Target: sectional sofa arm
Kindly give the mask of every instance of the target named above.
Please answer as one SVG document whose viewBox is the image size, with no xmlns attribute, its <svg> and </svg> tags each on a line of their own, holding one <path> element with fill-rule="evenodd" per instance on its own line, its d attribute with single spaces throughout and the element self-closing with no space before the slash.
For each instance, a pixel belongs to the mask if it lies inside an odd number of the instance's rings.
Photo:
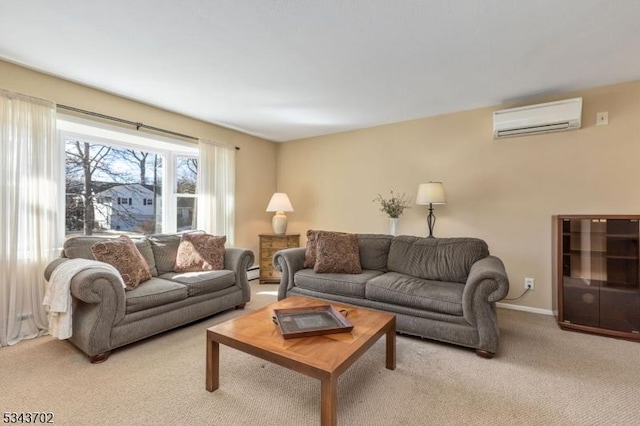
<svg viewBox="0 0 640 426">
<path fill-rule="evenodd" d="M 465 287 L 463 294 L 463 304 L 464 310 L 472 306 L 476 301 L 480 303 L 493 303 L 501 300 L 508 294 L 509 288 L 509 281 L 502 261 L 498 258 L 494 256 L 488 256 L 474 263 L 471 268 Z"/>
<path fill-rule="evenodd" d="M 278 290 L 278 300 L 286 298 L 286 294 L 294 285 L 294 276 L 296 272 L 304 268 L 305 253 L 306 249 L 304 248 L 291 248 L 276 252 L 273 257 L 273 265 L 278 271 L 282 272 L 281 281 Z"/>
<path fill-rule="evenodd" d="M 45 269 L 44 273 L 44 277 L 46 281 L 49 281 L 52 273 L 59 265 L 69 260 L 70 259 L 66 258 L 60 257 L 62 258 L 57 258 L 50 262 Z"/>
<path fill-rule="evenodd" d="M 117 275 L 105 269 L 89 267 L 78 272 L 71 278 L 70 287 L 70 291 L 72 296 L 85 304 L 94 305 L 90 307 L 79 306 L 76 310 L 93 310 L 97 312 L 96 318 L 99 318 L 103 326 L 110 330 L 113 325 L 119 322 L 124 318 L 126 301 L 125 296 L 125 290 L 122 284 L 121 278 Z M 45 280 L 49 280 L 54 270 L 63 263 L 70 260 L 66 258 L 60 258 L 51 262 L 44 271 Z M 101 327 L 98 323 L 97 327 Z"/>
<path fill-rule="evenodd" d="M 242 289 L 244 302 L 248 302 L 250 299 L 251 290 L 248 282 L 247 271 L 253 264 L 255 259 L 254 253 L 249 250 L 241 248 L 226 248 L 225 251 L 224 264 L 224 268 L 235 272 L 236 276 L 236 285 Z"/>
</svg>

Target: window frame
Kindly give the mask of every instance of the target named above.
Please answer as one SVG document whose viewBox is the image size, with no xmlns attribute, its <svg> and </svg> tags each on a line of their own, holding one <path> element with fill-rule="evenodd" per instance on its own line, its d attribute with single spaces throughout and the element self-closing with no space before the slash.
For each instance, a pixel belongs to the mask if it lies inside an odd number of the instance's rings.
<svg viewBox="0 0 640 426">
<path fill-rule="evenodd" d="M 175 223 L 175 229 L 177 229 L 178 201 L 181 198 L 191 198 L 195 199 L 194 206 L 194 216 L 197 221 L 198 198 L 197 174 L 196 177 L 196 193 L 178 193 L 178 177 L 177 173 L 178 167 L 178 158 L 194 158 L 198 159 L 198 155 L 189 155 L 182 153 L 178 154 L 173 154 L 171 161 L 173 166 L 172 171 L 174 172 L 172 184 L 173 186 L 173 195 L 172 206 L 176 209 L 171 213 L 173 219 Z M 197 229 L 197 225 L 194 225 L 194 229 Z"/>
<path fill-rule="evenodd" d="M 199 151 L 197 145 L 159 136 L 147 134 L 103 123 L 62 114 L 58 114 L 57 122 L 58 132 L 58 140 L 61 145 L 61 149 L 64 151 L 66 140 L 71 139 L 77 139 L 85 142 L 152 153 L 163 156 L 162 179 L 162 189 L 161 228 L 163 233 L 177 232 L 177 197 L 187 195 L 197 199 L 200 194 L 177 194 L 177 157 L 188 157 L 199 158 Z M 61 160 L 63 164 L 62 170 L 65 170 L 66 151 Z M 64 197 L 66 193 L 65 189 L 62 196 L 62 205 L 66 206 Z M 62 221 L 66 220 L 66 210 Z M 64 175 L 62 179 L 64 186 Z"/>
</svg>

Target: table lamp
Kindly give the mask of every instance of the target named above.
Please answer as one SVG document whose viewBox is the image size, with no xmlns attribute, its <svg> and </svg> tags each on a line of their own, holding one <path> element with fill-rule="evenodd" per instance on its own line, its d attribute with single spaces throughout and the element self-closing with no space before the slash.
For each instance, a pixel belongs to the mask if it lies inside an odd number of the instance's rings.
<svg viewBox="0 0 640 426">
<path fill-rule="evenodd" d="M 436 219 L 435 215 L 433 213 L 433 204 L 446 204 L 446 197 L 442 182 L 428 182 L 430 183 L 420 184 L 417 195 L 416 204 L 423 205 L 429 205 L 429 214 L 427 220 L 429 232 L 428 238 L 433 238 L 433 229 L 435 225 Z"/>
<path fill-rule="evenodd" d="M 290 212 L 294 211 L 291 203 L 288 197 L 285 193 L 274 193 L 266 209 L 267 212 L 276 212 L 273 217 L 272 222 L 273 230 L 275 234 L 282 235 L 286 233 L 287 223 L 287 218 L 284 212 Z"/>
</svg>

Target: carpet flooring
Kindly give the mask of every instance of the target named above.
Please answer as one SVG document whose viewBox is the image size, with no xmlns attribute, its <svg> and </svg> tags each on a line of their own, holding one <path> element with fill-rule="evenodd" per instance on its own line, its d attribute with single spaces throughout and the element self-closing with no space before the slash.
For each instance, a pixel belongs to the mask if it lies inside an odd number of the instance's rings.
<svg viewBox="0 0 640 426">
<path fill-rule="evenodd" d="M 473 351 L 450 345 L 399 335 L 397 339 L 397 368 L 393 371 L 384 368 L 384 338 L 378 342 L 340 378 L 338 386 L 338 424 L 346 425 L 640 425 L 640 347 L 638 343 L 559 330 L 551 316 L 500 309 L 501 347 L 496 357 L 490 361 L 477 357 Z M 244 312 L 228 311 L 221 314 L 114 351 L 106 363 L 93 365 L 72 344 L 45 336 L 0 349 L 0 411 L 5 412 L 45 411 L 54 413 L 54 423 L 61 425 L 317 425 L 320 421 L 320 383 L 316 380 L 221 345 L 220 389 L 212 393 L 205 391 L 205 329 Z M 276 300 L 276 285 L 260 285 L 252 280 L 252 300 L 245 310 L 254 310 Z"/>
</svg>

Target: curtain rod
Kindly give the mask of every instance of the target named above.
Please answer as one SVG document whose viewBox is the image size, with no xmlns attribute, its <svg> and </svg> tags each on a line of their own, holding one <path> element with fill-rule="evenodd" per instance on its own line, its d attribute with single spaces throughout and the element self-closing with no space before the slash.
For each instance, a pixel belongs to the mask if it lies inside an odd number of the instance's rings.
<svg viewBox="0 0 640 426">
<path fill-rule="evenodd" d="M 197 141 L 199 140 L 199 138 L 192 136 L 144 124 L 140 122 L 135 122 L 128 120 L 110 116 L 69 106 L 60 104 L 57 104 L 56 107 L 62 109 L 96 117 L 134 126 L 138 130 L 142 128 L 154 131 L 184 138 Z M 241 149 L 237 146 L 235 146 L 236 151 Z"/>
</svg>

